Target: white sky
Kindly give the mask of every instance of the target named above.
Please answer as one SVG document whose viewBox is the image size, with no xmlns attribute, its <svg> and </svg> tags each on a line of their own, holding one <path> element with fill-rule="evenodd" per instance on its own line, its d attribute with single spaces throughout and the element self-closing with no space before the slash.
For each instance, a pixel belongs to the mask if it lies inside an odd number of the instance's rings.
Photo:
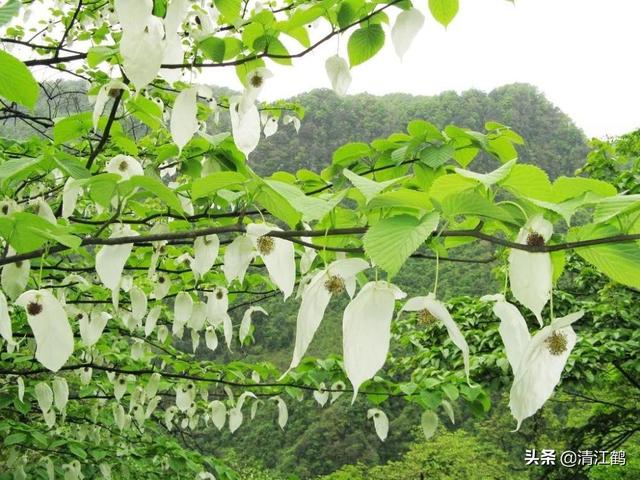
<svg viewBox="0 0 640 480">
<path fill-rule="evenodd" d="M 382 52 L 372 60 L 352 70 L 353 81 L 349 94 L 367 92 L 374 94 L 398 92 L 431 95 L 447 90 L 461 91 L 473 88 L 489 91 L 506 83 L 525 82 L 537 86 L 551 101 L 565 112 L 590 136 L 619 135 L 640 127 L 640 63 L 637 58 L 640 45 L 640 0 L 517 0 L 515 6 L 504 0 L 461 0 L 460 12 L 446 31 L 426 13 L 427 0 L 417 0 L 416 4 L 426 15 L 425 25 L 401 63 L 396 56 L 389 37 Z M 271 100 L 288 97 L 311 89 L 330 86 L 324 70 L 324 59 L 336 53 L 337 41 L 331 40 L 307 56 L 294 61 L 294 67 L 268 66 L 277 75 L 266 85 L 261 100 Z M 239 83 L 231 69 L 211 69 L 202 78 L 209 83 L 239 88 Z M 342 41 L 342 47 L 346 46 L 346 36 Z M 293 53 L 301 47 L 289 49 Z"/>
</svg>

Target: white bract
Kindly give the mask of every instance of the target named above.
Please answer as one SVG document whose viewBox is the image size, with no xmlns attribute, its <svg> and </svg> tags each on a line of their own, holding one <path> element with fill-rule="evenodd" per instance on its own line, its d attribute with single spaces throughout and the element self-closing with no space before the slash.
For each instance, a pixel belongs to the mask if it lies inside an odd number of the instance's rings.
<svg viewBox="0 0 640 480">
<path fill-rule="evenodd" d="M 6 340 L 9 344 L 13 344 L 12 329 L 11 319 L 9 315 L 7 301 L 5 295 L 0 290 L 0 336 Z"/>
<path fill-rule="evenodd" d="M 401 59 L 408 50 L 415 37 L 422 27 L 424 23 L 424 17 L 420 11 L 414 8 L 403 11 L 399 14 L 393 27 L 391 32 L 392 42 L 397 55 Z"/>
<path fill-rule="evenodd" d="M 99 119 L 103 112 L 104 108 L 110 97 L 112 91 L 125 90 L 129 90 L 122 80 L 116 79 L 118 80 L 112 80 L 101 87 L 96 97 L 92 117 L 93 128 L 97 133 Z"/>
<path fill-rule="evenodd" d="M 53 391 L 54 403 L 59 412 L 63 412 L 67 404 L 69 397 L 69 388 L 66 379 L 61 377 L 55 377 L 53 381 Z"/>
<path fill-rule="evenodd" d="M 345 96 L 352 80 L 348 64 L 346 60 L 337 55 L 335 55 L 328 58 L 325 63 L 325 68 L 333 90 L 339 96 Z"/>
<path fill-rule="evenodd" d="M 246 310 L 243 316 L 239 330 L 239 340 L 242 345 L 250 332 L 253 313 L 257 311 L 263 313 L 264 315 L 268 315 L 268 312 L 261 307 L 257 306 L 252 306 Z"/>
<path fill-rule="evenodd" d="M 396 300 L 403 298 L 407 295 L 394 285 L 384 281 L 376 281 L 367 283 L 345 309 L 343 316 L 343 347 L 344 367 L 347 375 L 353 386 L 354 391 L 352 401 L 354 402 L 360 387 L 365 381 L 371 379 L 375 374 L 385 363 L 389 347 L 391 334 L 390 327 Z"/>
<path fill-rule="evenodd" d="M 111 315 L 106 312 L 100 312 L 94 311 L 89 315 L 84 312 L 78 314 L 79 327 L 81 338 L 85 346 L 89 347 L 95 344 L 100 338 L 108 320 L 112 318 Z"/>
<path fill-rule="evenodd" d="M 467 343 L 459 328 L 448 311 L 444 303 L 436 299 L 435 294 L 431 293 L 429 295 L 421 297 L 415 297 L 408 300 L 403 307 L 401 311 L 410 311 L 419 312 L 428 323 L 430 316 L 441 322 L 446 328 L 451 340 L 462 352 L 466 378 L 469 379 L 469 348 Z"/>
<path fill-rule="evenodd" d="M 270 278 L 277 287 L 283 292 L 285 301 L 292 294 L 294 289 L 296 276 L 295 253 L 293 243 L 281 238 L 267 235 L 270 232 L 277 232 L 282 231 L 280 228 L 266 223 L 254 223 L 247 225 L 247 236 L 251 241 L 253 245 L 255 253 L 261 257 L 267 269 Z"/>
<path fill-rule="evenodd" d="M 197 118 L 197 96 L 198 88 L 194 86 L 184 90 L 176 97 L 171 115 L 170 131 L 174 142 L 181 151 L 184 147 L 198 130 L 199 126 Z"/>
<path fill-rule="evenodd" d="M 0 282 L 2 289 L 10 299 L 14 300 L 17 297 L 25 290 L 31 270 L 30 269 L 30 260 L 24 260 L 8 264 L 2 267 L 2 272 L 0 276 Z M 16 254 L 15 250 L 9 246 L 7 250 L 7 256 L 12 256 Z"/>
<path fill-rule="evenodd" d="M 509 255 L 509 276 L 511 291 L 516 299 L 534 313 L 539 322 L 540 326 L 543 326 L 541 312 L 551 296 L 553 273 L 552 261 L 549 253 L 541 252 L 533 253 L 512 248 Z M 553 232 L 553 225 L 540 215 L 534 215 L 519 232 L 515 242 L 534 246 L 542 246 L 549 240 Z"/>
<path fill-rule="evenodd" d="M 229 110 L 230 114 L 233 138 L 237 148 L 247 156 L 256 148 L 259 142 L 261 130 L 259 112 L 255 104 L 249 104 L 245 107 L 243 100 L 237 96 L 230 99 L 230 105 Z"/>
<path fill-rule="evenodd" d="M 375 431 L 381 441 L 385 441 L 387 437 L 389 429 L 389 421 L 387 415 L 381 410 L 376 408 L 372 408 L 367 411 L 367 419 L 373 419 Z"/>
<path fill-rule="evenodd" d="M 42 413 L 48 412 L 51 408 L 53 404 L 54 399 L 52 390 L 48 384 L 43 382 L 39 382 L 34 389 L 34 394 Z"/>
<path fill-rule="evenodd" d="M 144 171 L 140 163 L 132 157 L 127 155 L 120 154 L 115 156 L 106 164 L 105 169 L 106 172 L 116 174 L 121 176 L 123 180 L 127 180 L 134 176 L 144 176 Z"/>
<path fill-rule="evenodd" d="M 277 402 L 278 410 L 278 424 L 282 430 L 288 421 L 288 411 L 287 406 L 283 399 L 279 396 L 275 396 L 270 399 Z"/>
<path fill-rule="evenodd" d="M 517 421 L 516 431 L 520 428 L 523 420 L 535 414 L 551 396 L 558 383 L 567 360 L 578 338 L 571 325 L 585 314 L 582 310 L 554 320 L 531 337 L 528 331 L 525 320 L 517 309 L 499 296 L 491 296 L 484 299 L 496 301 L 494 312 L 501 320 L 500 332 L 514 376 L 514 381 L 511 389 L 509 406 L 512 414 Z"/>
<path fill-rule="evenodd" d="M 133 247 L 132 242 L 127 244 L 107 245 L 103 246 L 96 254 L 95 267 L 97 275 L 105 287 L 111 290 L 114 298 L 114 307 L 117 308 L 120 283 L 122 276 L 122 272 Z M 137 236 L 139 234 L 132 230 L 129 225 L 115 225 L 113 232 L 109 238 L 114 239 L 125 237 Z"/>
<path fill-rule="evenodd" d="M 198 237 L 194 242 L 194 260 L 191 264 L 191 269 L 198 277 L 202 277 L 205 274 L 210 271 L 216 260 L 218 255 L 220 243 L 217 235 L 206 236 Z"/>
<path fill-rule="evenodd" d="M 74 346 L 73 334 L 64 308 L 49 290 L 31 290 L 24 293 L 15 301 L 16 305 L 25 308 L 27 315 L 27 320 L 33 332 L 36 345 L 35 357 L 44 367 L 54 372 L 59 370 L 66 362 L 73 352 Z"/>
<path fill-rule="evenodd" d="M 330 264 L 327 268 L 316 273 L 311 279 L 302 292 L 302 301 L 298 312 L 296 330 L 296 338 L 293 356 L 289 369 L 295 368 L 301 361 L 321 322 L 332 295 L 340 294 L 345 290 L 351 299 L 355 292 L 357 274 L 369 268 L 369 262 L 359 258 L 337 260 Z"/>
</svg>

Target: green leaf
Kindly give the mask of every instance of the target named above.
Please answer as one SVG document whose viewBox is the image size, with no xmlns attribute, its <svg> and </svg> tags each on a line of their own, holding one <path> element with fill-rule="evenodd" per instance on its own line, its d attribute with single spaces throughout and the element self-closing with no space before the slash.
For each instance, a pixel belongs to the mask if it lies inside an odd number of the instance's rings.
<svg viewBox="0 0 640 480">
<path fill-rule="evenodd" d="M 428 411 L 424 411 L 421 417 L 421 426 L 426 439 L 430 439 L 435 433 L 437 429 L 439 421 L 437 414 L 430 410 L 426 410 Z"/>
<path fill-rule="evenodd" d="M 488 173 L 484 174 L 479 173 L 459 168 L 455 168 L 455 172 L 464 177 L 467 178 L 478 181 L 487 187 L 489 187 L 502 180 L 507 176 L 515 164 L 515 160 L 511 160 L 500 167 Z"/>
<path fill-rule="evenodd" d="M 603 198 L 598 201 L 594 210 L 593 219 L 594 222 L 599 223 L 604 222 L 612 218 L 622 214 L 630 214 L 640 209 L 640 194 L 636 194 L 632 195 L 622 195 Z"/>
<path fill-rule="evenodd" d="M 399 215 L 383 219 L 369 229 L 362 239 L 366 253 L 376 264 L 388 272 L 389 276 L 394 276 L 410 256 L 422 245 L 438 226 L 440 215 L 436 212 L 431 212 L 421 219 L 408 215 Z"/>
<path fill-rule="evenodd" d="M 53 128 L 54 143 L 59 144 L 66 143 L 81 137 L 89 132 L 93 128 L 92 113 L 90 112 L 84 112 L 78 114 L 72 115 L 64 118 L 56 122 Z"/>
<path fill-rule="evenodd" d="M 320 220 L 332 210 L 344 197 L 347 192 L 342 192 L 342 194 L 336 195 L 329 202 L 319 198 L 306 195 L 300 189 L 293 185 L 275 180 L 265 180 L 265 182 L 277 192 L 287 199 L 292 206 L 302 213 L 302 219 L 306 222 Z"/>
<path fill-rule="evenodd" d="M 293 228 L 299 223 L 302 217 L 299 211 L 294 208 L 288 200 L 265 182 L 262 180 L 256 198 L 257 203 L 261 205 L 268 210 L 270 214 L 283 221 Z"/>
<path fill-rule="evenodd" d="M 213 0 L 216 7 L 221 13 L 223 17 L 231 23 L 240 17 L 241 9 L 241 0 Z"/>
<path fill-rule="evenodd" d="M 477 183 L 471 179 L 465 178 L 456 173 L 454 174 L 442 175 L 434 180 L 429 191 L 430 197 L 441 204 L 448 196 L 456 194 L 466 190 L 477 188 Z"/>
<path fill-rule="evenodd" d="M 77 179 L 84 178 L 88 178 L 92 175 L 85 167 L 82 161 L 66 153 L 57 150 L 53 156 L 53 160 L 58 166 L 58 167 L 72 177 Z"/>
<path fill-rule="evenodd" d="M 624 243 L 612 243 L 579 248 L 575 249 L 576 253 L 593 265 L 600 271 L 615 281 L 634 288 L 640 288 L 640 242 L 626 242 Z M 589 225 L 573 228 L 568 232 L 567 241 L 572 242 L 622 235 L 620 231 L 608 225 Z"/>
<path fill-rule="evenodd" d="M 434 208 L 427 194 L 419 191 L 402 188 L 399 189 L 382 193 L 374 197 L 367 205 L 367 209 L 381 208 L 383 207 L 387 208 L 391 207 L 400 208 L 406 208 L 424 210 L 430 210 Z"/>
<path fill-rule="evenodd" d="M 17 432 L 9 435 L 4 439 L 4 445 L 7 446 L 23 443 L 27 438 L 26 434 L 21 432 Z"/>
<path fill-rule="evenodd" d="M 429 0 L 429 8 L 433 17 L 445 27 L 455 18 L 459 8 L 459 0 Z"/>
<path fill-rule="evenodd" d="M 0 182 L 3 182 L 8 179 L 12 177 L 28 170 L 39 163 L 43 159 L 39 158 L 31 158 L 25 157 L 23 158 L 17 158 L 8 160 L 0 164 Z"/>
<path fill-rule="evenodd" d="M 107 46 L 97 46 L 89 49 L 87 53 L 87 62 L 90 68 L 94 68 L 107 59 L 117 54 L 119 49 L 113 47 Z"/>
<path fill-rule="evenodd" d="M 454 147 L 448 144 L 438 146 L 426 146 L 420 153 L 420 161 L 424 164 L 434 169 L 446 163 L 454 155 Z"/>
<path fill-rule="evenodd" d="M 165 204 L 172 209 L 178 212 L 183 212 L 182 206 L 176 194 L 163 183 L 159 180 L 155 178 L 144 176 L 134 176 L 122 184 L 127 184 L 133 187 L 139 187 L 151 193 L 160 199 Z"/>
<path fill-rule="evenodd" d="M 155 130 L 161 127 L 163 121 L 162 116 L 162 108 L 157 103 L 143 95 L 137 95 L 128 99 L 127 104 L 129 110 L 133 115 L 152 129 Z"/>
<path fill-rule="evenodd" d="M 507 177 L 498 184 L 519 197 L 534 198 L 539 200 L 548 201 L 552 199 L 552 187 L 546 172 L 535 165 L 517 164 L 511 170 Z"/>
<path fill-rule="evenodd" d="M 476 192 L 465 191 L 445 198 L 441 204 L 442 211 L 445 216 L 452 219 L 459 215 L 469 215 L 486 217 L 517 225 L 519 223 L 507 211 L 496 205 L 482 195 Z"/>
<path fill-rule="evenodd" d="M 355 31 L 349 39 L 347 47 L 351 68 L 363 63 L 371 58 L 383 47 L 385 39 L 385 32 L 379 24 L 371 24 Z"/>
<path fill-rule="evenodd" d="M 343 145 L 334 151 L 332 159 L 333 164 L 347 167 L 354 163 L 360 159 L 368 156 L 371 152 L 371 148 L 368 144 L 359 142 L 354 142 Z"/>
<path fill-rule="evenodd" d="M 208 196 L 220 189 L 226 188 L 232 185 L 237 185 L 246 182 L 247 178 L 238 172 L 226 171 L 224 172 L 215 172 L 205 177 L 194 180 L 192 186 L 192 199 L 194 200 Z"/>
<path fill-rule="evenodd" d="M 348 178 L 351 183 L 360 191 L 365 198 L 367 203 L 386 188 L 406 178 L 405 176 L 382 182 L 378 182 L 356 174 L 348 169 L 344 169 L 343 172 L 344 176 Z"/>
<path fill-rule="evenodd" d="M 561 202 L 571 198 L 577 197 L 585 193 L 590 192 L 603 197 L 613 196 L 617 194 L 615 187 L 608 183 L 597 179 L 575 177 L 571 178 L 567 177 L 559 177 L 554 183 L 552 188 L 553 200 L 556 202 Z"/>
<path fill-rule="evenodd" d="M 10 22 L 12 18 L 16 16 L 19 12 L 22 4 L 20 0 L 8 0 L 0 9 L 0 27 Z"/>
<path fill-rule="evenodd" d="M 207 58 L 217 63 L 219 63 L 223 61 L 225 57 L 225 44 L 224 40 L 215 36 L 211 36 L 201 41 L 198 46 L 205 56 Z"/>
<path fill-rule="evenodd" d="M 0 95 L 8 100 L 22 105 L 32 109 L 35 107 L 39 94 L 39 86 L 29 69 L 21 61 L 0 49 Z"/>
</svg>

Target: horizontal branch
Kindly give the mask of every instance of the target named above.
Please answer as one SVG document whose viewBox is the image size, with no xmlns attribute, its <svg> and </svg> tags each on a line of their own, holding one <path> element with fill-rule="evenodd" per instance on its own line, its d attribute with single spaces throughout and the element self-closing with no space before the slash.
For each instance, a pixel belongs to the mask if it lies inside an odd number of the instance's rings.
<svg viewBox="0 0 640 480">
<path fill-rule="evenodd" d="M 439 233 L 439 237 L 461 237 L 476 238 L 497 245 L 533 253 L 542 253 L 581 248 L 599 245 L 631 242 L 640 240 L 640 234 L 624 234 L 579 241 L 548 245 L 531 245 L 514 242 L 503 238 L 489 235 L 477 229 L 467 229 L 463 230 L 445 230 Z M 82 240 L 81 246 L 98 246 L 132 244 L 137 245 L 160 241 L 194 240 L 200 237 L 216 234 L 235 233 L 245 233 L 246 229 L 243 225 L 237 224 L 223 227 L 210 227 L 196 230 L 112 238 L 103 238 L 87 237 Z M 324 230 L 292 230 L 286 231 L 274 230 L 265 235 L 300 243 L 322 251 L 325 247 L 302 241 L 299 237 L 316 237 L 357 235 L 366 233 L 369 227 L 354 227 L 350 228 L 339 228 Z M 0 259 L 0 266 L 40 257 L 46 254 L 57 253 L 71 249 L 63 245 L 55 245 L 50 247 L 10 256 Z"/>
</svg>

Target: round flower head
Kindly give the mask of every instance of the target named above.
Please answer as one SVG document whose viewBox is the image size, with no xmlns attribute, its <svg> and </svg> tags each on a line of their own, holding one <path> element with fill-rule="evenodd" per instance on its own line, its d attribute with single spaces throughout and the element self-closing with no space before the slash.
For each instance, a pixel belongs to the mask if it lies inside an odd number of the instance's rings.
<svg viewBox="0 0 640 480">
<path fill-rule="evenodd" d="M 143 176 L 144 172 L 140 163 L 132 157 L 125 155 L 115 155 L 107 164 L 105 168 L 106 172 L 120 175 L 124 181 L 134 176 Z"/>
</svg>

